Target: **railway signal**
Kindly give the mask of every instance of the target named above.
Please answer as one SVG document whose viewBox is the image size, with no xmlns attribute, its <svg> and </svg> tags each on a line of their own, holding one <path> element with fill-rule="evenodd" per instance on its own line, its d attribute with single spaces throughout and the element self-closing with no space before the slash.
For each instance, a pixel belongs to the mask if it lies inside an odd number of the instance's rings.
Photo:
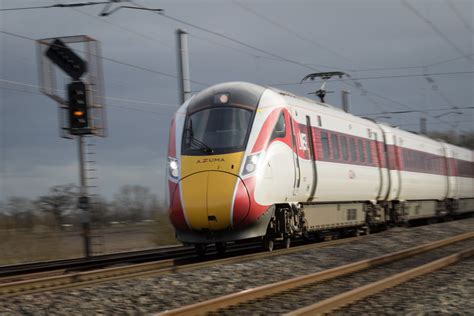
<svg viewBox="0 0 474 316">
<path fill-rule="evenodd" d="M 68 99 L 69 103 L 68 108 L 69 117 L 70 133 L 73 135 L 82 135 L 90 133 L 89 123 L 88 108 L 88 96 L 86 86 L 82 81 L 78 81 L 68 84 Z"/>
<path fill-rule="evenodd" d="M 71 77 L 76 80 L 83 76 L 87 69 L 85 61 L 83 60 L 68 47 L 64 42 L 59 39 L 55 39 L 50 45 L 49 49 L 46 52 L 46 56 Z"/>
<path fill-rule="evenodd" d="M 80 187 L 78 198 L 78 209 L 82 210 L 81 215 L 83 228 L 84 252 L 86 257 L 91 257 L 89 201 L 87 180 L 92 178 L 87 177 L 87 172 L 86 163 L 90 162 L 85 160 L 84 136 L 89 135 L 105 137 L 106 133 L 104 89 L 100 48 L 100 43 L 91 37 L 84 35 L 50 38 L 37 40 L 37 46 L 41 91 L 59 104 L 61 136 L 68 139 L 76 138 L 78 143 Z M 57 76 L 60 69 L 70 77 L 70 81 L 66 86 L 65 94 L 57 85 Z M 68 46 L 69 44 L 82 45 L 82 56 L 77 55 L 74 50 Z"/>
</svg>

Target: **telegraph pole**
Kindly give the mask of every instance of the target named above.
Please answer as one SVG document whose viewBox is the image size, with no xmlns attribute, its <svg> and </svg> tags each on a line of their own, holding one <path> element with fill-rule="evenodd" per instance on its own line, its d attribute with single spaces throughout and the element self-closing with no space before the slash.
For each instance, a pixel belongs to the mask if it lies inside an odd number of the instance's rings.
<svg viewBox="0 0 474 316">
<path fill-rule="evenodd" d="M 189 61 L 188 57 L 188 53 L 187 32 L 181 29 L 177 29 L 176 33 L 177 35 L 177 43 L 178 65 L 178 79 L 180 99 L 179 100 L 181 105 L 189 98 L 191 93 L 190 82 Z"/>
</svg>

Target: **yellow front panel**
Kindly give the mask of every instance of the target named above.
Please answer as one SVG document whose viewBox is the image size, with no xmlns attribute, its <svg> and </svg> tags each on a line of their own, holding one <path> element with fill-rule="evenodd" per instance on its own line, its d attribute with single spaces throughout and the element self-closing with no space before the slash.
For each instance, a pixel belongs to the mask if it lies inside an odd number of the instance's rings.
<svg viewBox="0 0 474 316">
<path fill-rule="evenodd" d="M 209 228 L 216 230 L 228 228 L 231 222 L 231 210 L 233 194 L 237 180 L 237 176 L 222 172 L 209 172 L 207 188 L 207 196 L 208 216 L 214 216 L 215 220 L 209 220 Z"/>
<path fill-rule="evenodd" d="M 189 175 L 197 172 L 211 170 L 222 171 L 231 173 L 238 174 L 241 165 L 244 152 L 239 152 L 235 153 L 218 155 L 192 156 L 181 156 L 181 178 L 184 178 Z"/>
<path fill-rule="evenodd" d="M 202 172 L 186 178 L 181 181 L 181 187 L 183 202 L 187 220 L 192 229 L 198 229 L 209 228 L 207 210 L 207 190 L 208 172 Z"/>
<path fill-rule="evenodd" d="M 237 180 L 237 175 L 240 169 L 244 152 L 219 155 L 193 156 L 181 156 L 181 187 L 185 214 L 189 224 L 192 229 L 198 229 L 209 228 L 213 230 L 225 229 L 230 226 L 231 218 L 231 210 L 233 194 Z"/>
</svg>

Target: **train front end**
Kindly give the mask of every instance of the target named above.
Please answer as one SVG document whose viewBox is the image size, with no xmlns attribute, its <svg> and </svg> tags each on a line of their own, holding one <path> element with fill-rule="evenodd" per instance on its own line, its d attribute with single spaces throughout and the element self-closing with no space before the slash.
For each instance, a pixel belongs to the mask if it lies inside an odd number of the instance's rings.
<svg viewBox="0 0 474 316">
<path fill-rule="evenodd" d="M 266 88 L 247 83 L 226 83 L 211 87 L 194 96 L 179 109 L 171 125 L 168 153 L 168 181 L 169 213 L 171 221 L 176 230 L 176 238 L 184 243 L 202 246 L 212 243 L 223 246 L 228 241 L 245 239 L 264 235 L 271 215 L 258 214 L 259 218 L 250 220 L 249 214 L 253 205 L 252 190 L 242 177 L 255 169 L 255 156 L 245 155 L 259 101 Z"/>
</svg>

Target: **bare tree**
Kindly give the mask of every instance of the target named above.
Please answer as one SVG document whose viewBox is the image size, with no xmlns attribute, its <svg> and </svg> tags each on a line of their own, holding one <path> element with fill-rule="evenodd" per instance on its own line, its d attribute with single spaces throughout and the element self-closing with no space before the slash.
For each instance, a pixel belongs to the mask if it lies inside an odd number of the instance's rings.
<svg viewBox="0 0 474 316">
<path fill-rule="evenodd" d="M 115 215 L 117 220 L 128 221 L 137 221 L 152 217 L 151 216 L 151 209 L 156 198 L 154 194 L 150 192 L 149 188 L 139 185 L 125 185 L 120 188 L 118 193 L 114 195 L 114 199 L 113 206 Z"/>
<path fill-rule="evenodd" d="M 109 222 L 111 214 L 110 213 L 110 205 L 104 197 L 100 196 L 96 196 L 91 200 L 90 209 L 91 221 L 94 225 L 103 226 L 104 226 Z"/>
<path fill-rule="evenodd" d="M 3 208 L 7 216 L 9 216 L 14 224 L 15 228 L 24 229 L 29 229 L 33 228 L 34 224 L 34 207 L 32 201 L 25 197 L 21 197 L 13 196 L 8 199 Z"/>
<path fill-rule="evenodd" d="M 451 131 L 452 132 L 433 132 L 429 133 L 429 136 L 434 139 L 439 139 L 443 140 L 448 143 L 472 149 L 474 149 L 474 133 L 464 133 L 458 136 L 455 132 Z"/>
<path fill-rule="evenodd" d="M 75 207 L 77 192 L 76 186 L 73 184 L 65 184 L 51 187 L 48 195 L 40 196 L 35 202 L 35 203 L 39 210 L 51 215 L 54 219 L 56 227 L 60 228 L 63 221 L 63 217 L 66 212 L 75 209 Z"/>
</svg>

